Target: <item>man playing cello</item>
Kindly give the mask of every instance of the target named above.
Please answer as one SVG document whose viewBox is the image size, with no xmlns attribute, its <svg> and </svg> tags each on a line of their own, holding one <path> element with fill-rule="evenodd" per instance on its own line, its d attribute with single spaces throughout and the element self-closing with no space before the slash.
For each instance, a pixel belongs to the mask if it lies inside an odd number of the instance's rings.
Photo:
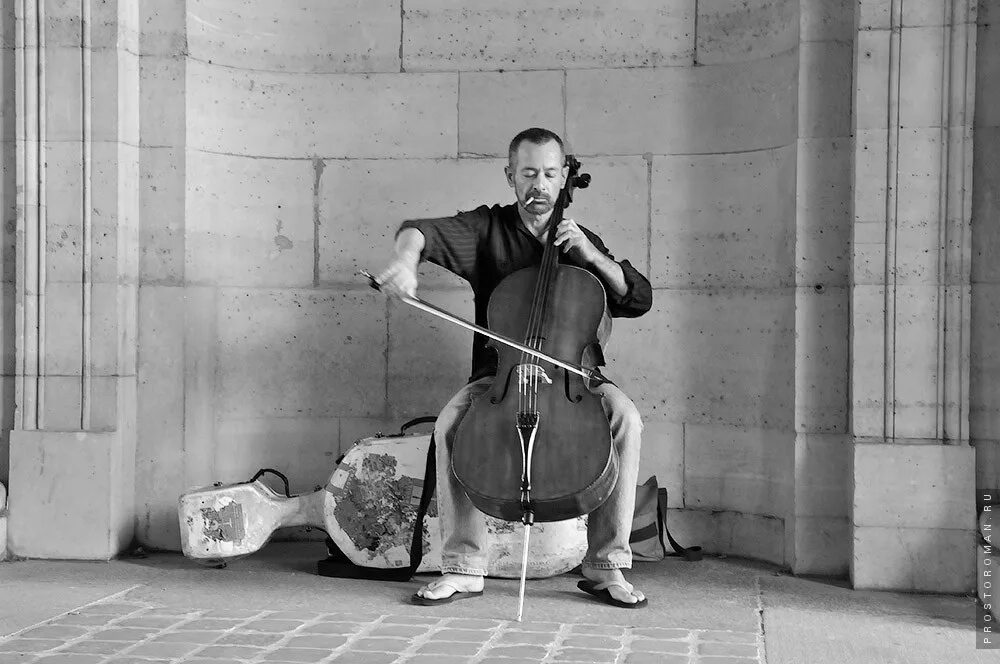
<svg viewBox="0 0 1000 664">
<path fill-rule="evenodd" d="M 388 295 L 414 297 L 417 287 L 417 266 L 426 259 L 468 280 L 474 291 L 476 324 L 486 327 L 487 304 L 494 289 L 510 273 L 540 263 L 554 206 L 569 172 L 560 136 L 546 129 L 532 128 L 519 133 L 510 143 L 506 177 L 516 196 L 516 204 L 485 206 L 445 218 L 404 221 L 396 237 L 394 258 L 376 280 Z M 428 605 L 476 596 L 483 592 L 487 558 L 485 517 L 472 503 L 451 470 L 451 455 L 457 430 L 474 400 L 488 391 L 497 373 L 497 358 L 477 332 L 473 346 L 473 366 L 470 381 L 447 403 L 436 421 L 437 461 L 437 500 L 442 538 L 442 578 L 421 588 L 412 598 L 415 603 Z M 588 516 L 587 551 L 582 564 L 581 588 L 614 606 L 637 608 L 647 604 L 644 595 L 625 580 L 622 570 L 631 568 L 632 556 L 629 540 L 632 522 L 640 451 L 642 424 L 636 405 L 615 385 L 607 382 L 588 388 L 599 397 L 609 421 L 612 441 L 619 460 L 618 478 L 609 498 Z M 639 317 L 651 308 L 651 285 L 627 260 L 615 261 L 599 237 L 567 217 L 557 227 L 554 243 L 561 253 L 561 262 L 585 269 L 599 278 L 606 293 L 608 310 L 613 317 Z"/>
</svg>

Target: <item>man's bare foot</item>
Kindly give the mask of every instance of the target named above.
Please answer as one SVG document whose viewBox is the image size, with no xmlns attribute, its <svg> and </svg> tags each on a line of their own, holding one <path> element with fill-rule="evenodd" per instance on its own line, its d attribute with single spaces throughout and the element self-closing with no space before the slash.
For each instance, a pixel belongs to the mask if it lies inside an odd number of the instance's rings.
<svg viewBox="0 0 1000 664">
<path fill-rule="evenodd" d="M 633 587 L 630 583 L 626 581 L 620 568 L 607 570 L 584 567 L 581 572 L 586 579 L 603 584 L 610 584 L 607 589 L 611 596 L 618 601 L 633 604 L 645 599 L 644 594 Z"/>
<path fill-rule="evenodd" d="M 481 592 L 484 588 L 484 580 L 482 576 L 451 573 L 446 573 L 439 579 L 424 586 L 417 591 L 416 595 L 425 599 L 436 600 L 447 598 L 457 592 Z"/>
</svg>

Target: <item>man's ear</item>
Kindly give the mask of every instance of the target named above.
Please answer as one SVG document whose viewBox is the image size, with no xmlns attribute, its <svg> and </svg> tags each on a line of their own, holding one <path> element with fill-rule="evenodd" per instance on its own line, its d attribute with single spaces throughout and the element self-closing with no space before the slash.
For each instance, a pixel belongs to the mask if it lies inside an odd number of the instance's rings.
<svg viewBox="0 0 1000 664">
<path fill-rule="evenodd" d="M 504 171 L 509 186 L 514 188 L 514 183 L 513 174 L 509 166 L 509 165 L 504 167 Z"/>
</svg>

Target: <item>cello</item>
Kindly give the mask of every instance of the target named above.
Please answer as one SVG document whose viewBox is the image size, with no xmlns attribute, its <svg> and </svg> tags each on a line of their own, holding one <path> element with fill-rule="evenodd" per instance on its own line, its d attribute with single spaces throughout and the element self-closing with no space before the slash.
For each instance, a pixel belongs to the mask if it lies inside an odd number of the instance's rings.
<svg viewBox="0 0 1000 664">
<path fill-rule="evenodd" d="M 565 208 L 571 203 L 574 188 L 586 188 L 590 182 L 589 174 L 579 174 L 580 162 L 567 154 L 568 176 L 550 215 L 541 264 L 521 269 L 505 277 L 492 292 L 487 312 L 488 329 L 459 318 L 413 296 L 402 296 L 404 302 L 489 337 L 498 356 L 498 373 L 489 391 L 472 403 L 458 429 L 452 453 L 452 470 L 477 509 L 491 516 L 525 524 L 518 621 L 522 613 L 530 526 L 535 522 L 566 520 L 592 512 L 609 497 L 617 482 L 618 460 L 612 441 L 610 426 L 600 399 L 587 388 L 607 382 L 597 367 L 600 349 L 610 329 L 605 290 L 599 278 L 581 267 L 559 263 L 560 249 L 553 243 Z M 374 288 L 381 287 L 372 275 L 362 270 Z"/>
</svg>

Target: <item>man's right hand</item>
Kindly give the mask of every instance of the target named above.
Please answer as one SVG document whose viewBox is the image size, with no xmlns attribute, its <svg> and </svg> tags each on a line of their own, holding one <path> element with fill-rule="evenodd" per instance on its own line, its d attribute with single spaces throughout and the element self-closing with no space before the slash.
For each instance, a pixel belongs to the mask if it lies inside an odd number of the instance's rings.
<svg viewBox="0 0 1000 664">
<path fill-rule="evenodd" d="M 416 268 L 414 261 L 408 258 L 396 258 L 376 278 L 380 285 L 381 291 L 390 296 L 395 297 L 406 296 L 415 297 L 418 283 Z"/>
<path fill-rule="evenodd" d="M 398 297 L 402 296 L 415 297 L 417 286 L 417 269 L 425 242 L 424 236 L 418 229 L 410 227 L 402 230 L 397 234 L 394 249 L 395 257 L 376 279 L 380 285 L 380 289 L 389 296 Z"/>
</svg>

